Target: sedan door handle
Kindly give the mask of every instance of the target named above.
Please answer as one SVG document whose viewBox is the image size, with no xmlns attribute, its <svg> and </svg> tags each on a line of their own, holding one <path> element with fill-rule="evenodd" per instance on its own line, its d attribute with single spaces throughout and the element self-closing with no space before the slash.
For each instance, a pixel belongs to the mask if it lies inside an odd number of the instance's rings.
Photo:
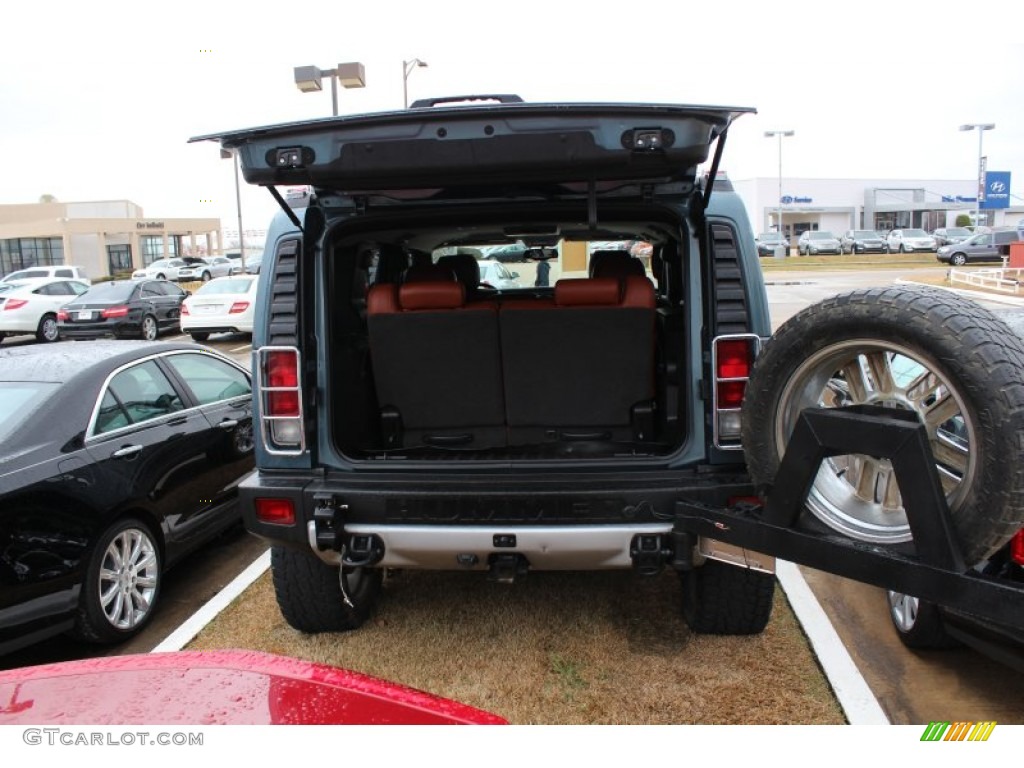
<svg viewBox="0 0 1024 768">
<path fill-rule="evenodd" d="M 131 445 L 120 448 L 112 453 L 112 458 L 122 458 L 136 455 L 143 450 L 143 446 L 139 445 Z"/>
<path fill-rule="evenodd" d="M 231 429 L 237 426 L 239 422 L 236 420 L 225 419 L 218 423 L 217 426 L 222 429 L 227 430 Z"/>
</svg>

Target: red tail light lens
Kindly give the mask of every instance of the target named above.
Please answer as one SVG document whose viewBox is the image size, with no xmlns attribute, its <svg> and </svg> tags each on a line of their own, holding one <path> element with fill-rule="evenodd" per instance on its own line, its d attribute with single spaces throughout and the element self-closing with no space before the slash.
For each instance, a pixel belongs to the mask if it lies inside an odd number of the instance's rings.
<svg viewBox="0 0 1024 768">
<path fill-rule="evenodd" d="M 295 509 L 292 501 L 288 499 L 266 498 L 256 498 L 255 503 L 256 518 L 261 522 L 278 525 L 295 525 Z"/>
<path fill-rule="evenodd" d="M 101 311 L 101 316 L 104 318 L 114 318 L 127 316 L 129 312 L 129 308 L 123 305 L 121 306 L 110 307 Z"/>
<path fill-rule="evenodd" d="M 268 416 L 287 417 L 295 417 L 299 416 L 299 395 L 297 391 L 273 391 L 267 393 L 268 401 Z"/>
<path fill-rule="evenodd" d="M 723 379 L 748 378 L 752 367 L 751 350 L 750 342 L 744 339 L 721 340 L 717 347 L 717 377 Z"/>
<path fill-rule="evenodd" d="M 739 408 L 742 403 L 745 391 L 746 381 L 724 381 L 718 383 L 718 407 L 721 409 L 732 409 Z"/>
<path fill-rule="evenodd" d="M 6 301 L 3 306 L 3 310 L 10 310 L 17 309 L 26 305 L 28 301 L 24 299 L 19 299 L 11 298 Z"/>
<path fill-rule="evenodd" d="M 1023 530 L 1018 531 L 1011 541 L 1010 548 L 1011 558 L 1016 564 L 1024 566 L 1024 528 Z"/>
<path fill-rule="evenodd" d="M 271 387 L 296 387 L 298 383 L 297 356 L 289 351 L 275 351 L 268 353 L 265 368 L 267 385 Z"/>
<path fill-rule="evenodd" d="M 183 304 L 181 306 L 180 312 L 181 316 L 189 316 L 190 314 L 189 310 L 187 305 Z"/>
<path fill-rule="evenodd" d="M 65 310 L 62 309 L 57 311 L 57 317 L 58 321 L 67 321 L 69 318 L 69 313 Z"/>
<path fill-rule="evenodd" d="M 249 302 L 234 302 L 229 310 L 229 314 L 235 314 L 244 312 L 249 306 Z"/>
</svg>

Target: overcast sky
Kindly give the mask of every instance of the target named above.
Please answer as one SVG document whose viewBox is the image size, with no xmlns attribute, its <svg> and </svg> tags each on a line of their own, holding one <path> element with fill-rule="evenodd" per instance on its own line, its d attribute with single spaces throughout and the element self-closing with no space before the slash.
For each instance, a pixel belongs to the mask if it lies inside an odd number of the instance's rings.
<svg viewBox="0 0 1024 768">
<path fill-rule="evenodd" d="M 1013 202 L 1024 203 L 1024 43 L 1006 43 L 1002 29 L 1024 36 L 1024 11 L 1019 3 L 978 5 L 973 20 L 970 3 L 860 0 L 856 3 L 653 0 L 613 3 L 518 0 L 507 2 L 235 2 L 182 0 L 173 3 L 96 1 L 19 3 L 19 18 L 7 15 L 0 53 L 0 135 L 6 163 L 0 175 L 0 203 L 34 202 L 44 193 L 65 201 L 127 198 L 141 205 L 149 217 L 221 217 L 227 229 L 236 222 L 232 168 L 215 143 L 187 144 L 188 138 L 205 133 L 330 115 L 330 91 L 303 95 L 293 84 L 293 67 L 359 61 L 366 67 L 367 88 L 338 91 L 341 114 L 402 107 L 402 61 L 418 58 L 429 63 L 409 77 L 410 98 L 471 93 L 517 93 L 531 101 L 650 101 L 755 107 L 759 114 L 740 118 L 731 132 L 722 167 L 735 179 L 778 175 L 778 140 L 763 138 L 766 130 L 793 129 L 796 135 L 783 141 L 783 173 L 788 177 L 824 178 L 971 179 L 976 174 L 978 135 L 957 131 L 962 123 L 995 122 L 983 139 L 989 170 L 1011 170 Z M 242 191 L 245 228 L 264 228 L 275 208 L 266 191 L 248 187 Z"/>
</svg>

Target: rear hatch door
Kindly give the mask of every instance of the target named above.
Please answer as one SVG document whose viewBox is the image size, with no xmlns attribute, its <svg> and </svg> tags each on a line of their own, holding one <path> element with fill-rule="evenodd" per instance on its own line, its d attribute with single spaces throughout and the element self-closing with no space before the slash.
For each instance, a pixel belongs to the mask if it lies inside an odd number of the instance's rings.
<svg viewBox="0 0 1024 768">
<path fill-rule="evenodd" d="M 238 153 L 246 182 L 267 186 L 308 185 L 325 194 L 403 198 L 479 198 L 489 191 L 504 195 L 592 191 L 622 187 L 623 183 L 670 184 L 676 194 L 694 189 L 698 165 L 708 159 L 712 145 L 738 116 L 755 111 L 749 108 L 642 104 L 553 104 L 509 103 L 429 106 L 393 112 L 338 117 L 196 136 L 191 141 L 213 140 Z"/>
</svg>

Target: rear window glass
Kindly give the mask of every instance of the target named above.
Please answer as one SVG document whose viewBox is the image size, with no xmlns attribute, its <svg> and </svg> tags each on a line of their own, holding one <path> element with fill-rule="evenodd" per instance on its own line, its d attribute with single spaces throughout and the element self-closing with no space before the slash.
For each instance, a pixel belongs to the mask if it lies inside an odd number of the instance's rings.
<svg viewBox="0 0 1024 768">
<path fill-rule="evenodd" d="M 114 282 L 102 283 L 92 286 L 84 295 L 89 300 L 105 301 L 109 300 L 114 301 L 120 301 L 128 299 L 136 287 L 136 283 L 126 282 Z"/>
<path fill-rule="evenodd" d="M 49 382 L 0 382 L 0 443 L 7 439 L 17 428 L 29 418 L 40 405 L 44 402 L 59 388 L 60 384 Z"/>
<path fill-rule="evenodd" d="M 208 295 L 231 294 L 246 293 L 255 279 L 254 277 L 240 277 L 229 279 L 213 281 L 204 284 L 195 291 L 193 295 Z"/>
</svg>

